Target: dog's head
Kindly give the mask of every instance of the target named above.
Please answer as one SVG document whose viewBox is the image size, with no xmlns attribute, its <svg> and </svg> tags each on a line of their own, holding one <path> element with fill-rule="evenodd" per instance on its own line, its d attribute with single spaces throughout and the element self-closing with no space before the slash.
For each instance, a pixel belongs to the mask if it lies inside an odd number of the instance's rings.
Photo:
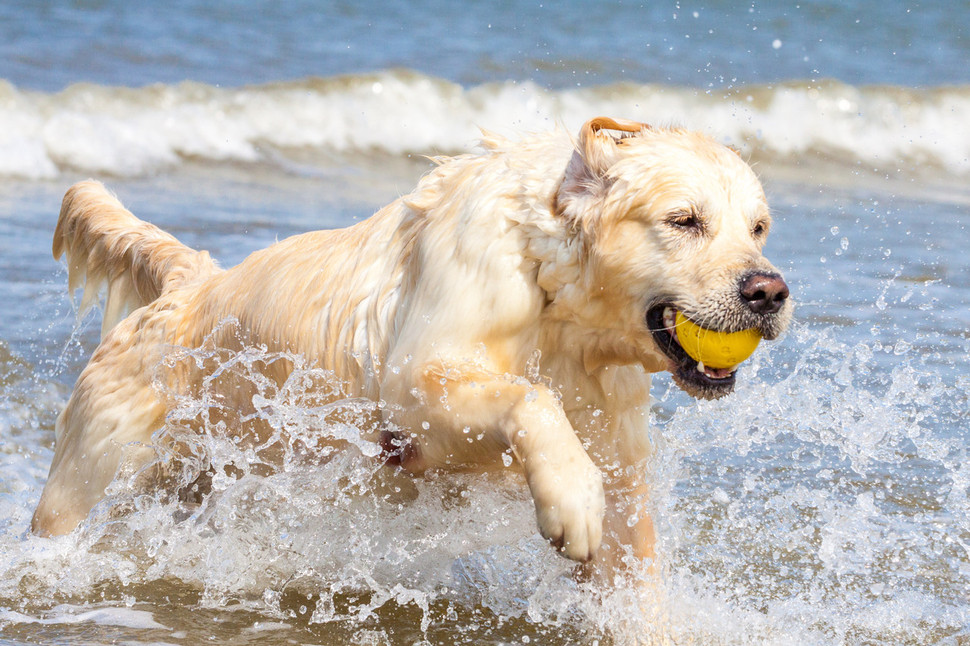
<svg viewBox="0 0 970 646">
<path fill-rule="evenodd" d="M 772 220 L 758 177 L 737 153 L 699 133 L 680 129 L 657 129 L 638 123 L 600 118 L 585 124 L 556 196 L 555 210 L 577 241 L 579 276 L 571 295 L 567 289 L 560 304 L 582 326 L 599 330 L 595 364 L 638 361 L 651 371 L 668 369 L 682 389 L 697 397 L 716 398 L 733 391 L 736 366 L 717 369 L 701 366 L 681 348 L 673 322 L 676 311 L 702 327 L 728 333 L 756 327 L 764 339 L 774 339 L 788 326 L 792 308 L 782 276 L 762 254 Z"/>
</svg>

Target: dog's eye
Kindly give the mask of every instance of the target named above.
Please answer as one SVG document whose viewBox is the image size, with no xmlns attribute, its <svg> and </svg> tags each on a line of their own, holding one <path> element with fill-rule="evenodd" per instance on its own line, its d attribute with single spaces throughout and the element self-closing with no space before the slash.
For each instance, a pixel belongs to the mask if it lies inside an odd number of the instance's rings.
<svg viewBox="0 0 970 646">
<path fill-rule="evenodd" d="M 760 237 L 764 236 L 767 232 L 767 226 L 762 222 L 758 222 L 751 231 L 755 237 Z"/>
<path fill-rule="evenodd" d="M 699 231 L 703 229 L 703 223 L 698 213 L 694 211 L 681 211 L 670 214 L 667 219 L 667 223 L 676 228 L 693 231 Z"/>
</svg>

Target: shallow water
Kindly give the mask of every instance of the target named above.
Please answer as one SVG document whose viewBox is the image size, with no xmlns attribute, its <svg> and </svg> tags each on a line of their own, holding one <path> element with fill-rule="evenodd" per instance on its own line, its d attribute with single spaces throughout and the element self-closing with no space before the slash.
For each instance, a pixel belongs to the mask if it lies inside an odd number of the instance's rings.
<svg viewBox="0 0 970 646">
<path fill-rule="evenodd" d="M 799 302 L 795 326 L 781 342 L 765 344 L 744 368 L 736 395 L 718 402 L 692 402 L 661 376 L 655 385 L 655 420 L 665 440 L 652 477 L 662 568 L 657 595 L 645 600 L 627 589 L 607 590 L 574 580 L 571 566 L 539 539 L 524 484 L 516 478 L 449 477 L 411 482 L 377 468 L 358 428 L 332 423 L 329 411 L 303 406 L 300 379 L 286 391 L 266 393 L 275 426 L 313 438 L 317 432 L 343 439 L 350 448 L 322 466 L 293 456 L 271 477 L 249 473 L 215 482 L 216 494 L 194 509 L 158 496 L 134 497 L 119 483 L 110 502 L 129 511 L 115 518 L 106 504 L 72 536 L 51 540 L 25 534 L 51 455 L 53 419 L 97 337 L 97 317 L 75 333 L 63 269 L 46 259 L 61 183 L 10 183 L 1 202 L 8 255 L 1 284 L 8 302 L 25 302 L 5 319 L 4 389 L 0 557 L 0 630 L 5 639 L 26 643 L 132 641 L 139 643 L 462 643 L 618 643 L 667 635 L 678 643 L 941 643 L 970 636 L 970 566 L 966 460 L 970 282 L 966 201 L 915 193 L 911 183 L 867 178 L 822 191 L 781 178 L 764 177 L 778 218 L 767 253 L 783 268 Z M 357 182 L 381 175 L 369 205 L 344 178 L 295 178 L 272 169 L 228 168 L 112 183 L 132 209 L 229 264 L 275 239 L 307 228 L 351 222 L 403 189 L 425 168 L 417 162 L 392 168 L 356 166 Z M 198 448 L 215 463 L 248 459 L 216 430 Z M 344 409 L 366 412 L 374 403 L 349 400 Z"/>
<path fill-rule="evenodd" d="M 193 0 L 177 0 L 166 12 L 111 0 L 93 3 L 7 3 L 0 8 L 0 128 L 0 354 L 0 639 L 3 643 L 272 644 L 621 644 L 667 640 L 679 644 L 959 644 L 970 642 L 970 442 L 968 355 L 970 348 L 970 161 L 967 7 L 901 7 L 865 1 L 759 6 L 616 3 L 592 18 L 580 3 L 510 3 L 491 13 L 478 5 L 454 14 L 434 0 L 411 2 L 408 17 L 366 4 L 242 3 L 233 11 Z M 650 470 L 661 566 L 644 593 L 587 584 L 539 538 L 524 484 L 513 474 L 411 481 L 377 468 L 357 425 L 334 423 L 333 410 L 307 405 L 305 383 L 297 378 L 283 391 L 263 391 L 267 421 L 298 439 L 282 469 L 267 476 L 250 467 L 214 482 L 215 494 L 194 506 L 155 495 L 133 495 L 122 478 L 80 531 L 51 541 L 26 532 L 51 461 L 54 420 L 98 338 L 97 314 L 76 325 L 64 268 L 49 257 L 60 197 L 72 182 L 92 175 L 106 181 L 133 211 L 228 265 L 288 234 L 351 224 L 409 189 L 430 164 L 420 155 L 469 151 L 482 127 L 504 133 L 577 125 L 598 113 L 699 128 L 738 148 L 763 176 L 776 220 L 766 254 L 785 272 L 797 303 L 795 324 L 783 340 L 764 344 L 742 369 L 736 394 L 719 402 L 693 402 L 662 376 L 655 379 L 653 421 L 664 441 Z M 212 464 L 255 462 L 216 428 L 193 445 Z M 346 449 L 322 462 L 320 436 L 334 438 Z M 363 419 L 376 403 L 354 400 L 338 404 Z M 236 371 L 265 356 L 251 351 L 234 358 Z M 198 410 L 186 400 L 167 432 Z"/>
</svg>

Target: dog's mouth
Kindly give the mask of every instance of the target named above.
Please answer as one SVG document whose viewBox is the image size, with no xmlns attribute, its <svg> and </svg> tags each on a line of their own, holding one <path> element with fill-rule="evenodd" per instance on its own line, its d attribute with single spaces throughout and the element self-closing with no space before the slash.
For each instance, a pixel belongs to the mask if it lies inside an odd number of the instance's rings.
<svg viewBox="0 0 970 646">
<path fill-rule="evenodd" d="M 672 304 L 664 303 L 649 308 L 646 315 L 646 322 L 656 344 L 670 362 L 669 369 L 675 381 L 684 391 L 693 396 L 704 399 L 714 399 L 722 397 L 732 392 L 735 384 L 736 366 L 731 368 L 714 368 L 706 366 L 689 356 L 678 341 L 675 323 L 676 309 Z"/>
</svg>

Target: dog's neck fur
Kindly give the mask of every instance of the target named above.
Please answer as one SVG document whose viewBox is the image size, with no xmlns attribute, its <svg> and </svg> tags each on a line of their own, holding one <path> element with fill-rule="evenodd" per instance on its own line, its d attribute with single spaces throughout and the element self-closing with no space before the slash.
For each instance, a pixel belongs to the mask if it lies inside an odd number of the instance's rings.
<svg viewBox="0 0 970 646">
<path fill-rule="evenodd" d="M 590 295 L 595 293 L 593 286 L 583 283 L 590 275 L 584 266 L 588 253 L 590 226 L 571 215 L 571 210 L 595 208 L 595 204 L 577 204 L 575 189 L 566 185 L 576 182 L 578 152 L 573 151 L 571 156 L 549 155 L 560 164 L 558 183 L 544 185 L 541 191 L 528 195 L 532 210 L 514 216 L 516 224 L 526 239 L 525 255 L 536 261 L 536 283 L 546 294 L 546 304 L 542 318 L 540 346 L 544 348 L 555 347 L 560 354 L 568 348 L 576 348 L 576 359 L 589 375 L 608 365 L 641 364 L 649 373 L 666 370 L 666 362 L 651 343 L 629 338 L 618 330 L 594 327 L 577 318 L 577 312 L 590 312 Z M 594 202 L 603 196 L 583 192 L 578 199 Z"/>
</svg>

